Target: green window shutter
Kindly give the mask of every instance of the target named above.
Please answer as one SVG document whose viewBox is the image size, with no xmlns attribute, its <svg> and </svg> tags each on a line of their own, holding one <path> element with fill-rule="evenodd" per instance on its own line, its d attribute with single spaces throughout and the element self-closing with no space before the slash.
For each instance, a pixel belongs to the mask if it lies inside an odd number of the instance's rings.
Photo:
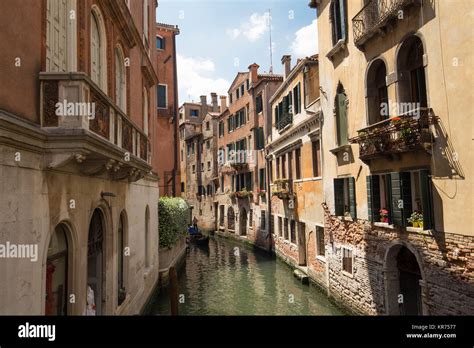
<svg viewBox="0 0 474 348">
<path fill-rule="evenodd" d="M 421 193 L 423 216 L 423 229 L 432 229 L 434 224 L 433 225 L 432 202 L 432 189 L 431 182 L 428 170 L 420 170 L 420 179 Z"/>
<path fill-rule="evenodd" d="M 391 189 L 391 212 L 393 223 L 396 226 L 402 227 L 407 226 L 407 220 L 410 216 L 412 212 L 411 187 L 410 172 L 401 172 L 399 173 L 390 173 Z"/>
<path fill-rule="evenodd" d="M 348 140 L 348 131 L 347 114 L 346 101 L 346 97 L 344 93 L 338 93 L 336 99 L 336 103 L 337 103 L 336 107 L 337 127 L 337 138 L 339 146 L 347 144 Z"/>
<path fill-rule="evenodd" d="M 355 179 L 354 177 L 350 177 L 348 181 L 349 193 L 349 197 L 350 213 L 353 220 L 357 219 L 356 200 L 356 190 Z"/>
<path fill-rule="evenodd" d="M 343 40 L 346 40 L 347 36 L 346 30 L 347 32 L 346 19 L 346 15 L 347 17 L 346 10 L 347 8 L 345 0 L 341 0 L 339 1 L 340 11 L 341 31 L 341 35 Z"/>
<path fill-rule="evenodd" d="M 344 179 L 334 179 L 334 193 L 335 211 L 335 215 L 338 216 L 343 216 L 344 214 Z"/>
<path fill-rule="evenodd" d="M 380 186 L 379 188 L 380 179 L 378 175 L 372 176 L 367 176 L 367 195 L 368 213 L 369 221 L 376 222 L 380 221 L 380 214 L 379 212 L 381 208 L 380 205 Z"/>
</svg>

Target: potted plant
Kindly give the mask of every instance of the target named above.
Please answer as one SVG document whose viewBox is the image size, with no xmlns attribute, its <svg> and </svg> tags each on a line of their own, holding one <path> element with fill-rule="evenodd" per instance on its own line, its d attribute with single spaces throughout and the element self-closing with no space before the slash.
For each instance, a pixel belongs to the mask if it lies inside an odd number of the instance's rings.
<svg viewBox="0 0 474 348">
<path fill-rule="evenodd" d="M 389 211 L 385 208 L 383 208 L 379 210 L 380 218 L 380 222 L 387 223 L 389 222 Z"/>
<path fill-rule="evenodd" d="M 259 189 L 258 191 L 258 195 L 261 197 L 265 197 L 266 191 L 267 190 Z"/>
<path fill-rule="evenodd" d="M 423 226 L 423 214 L 419 211 L 414 211 L 411 215 L 407 220 L 413 227 L 418 228 L 418 227 L 422 228 Z"/>
<path fill-rule="evenodd" d="M 406 144 L 413 144 L 416 140 L 416 133 L 414 129 L 412 128 L 410 128 L 406 127 L 408 128 L 403 128 L 401 131 L 401 136 L 404 140 Z"/>
</svg>

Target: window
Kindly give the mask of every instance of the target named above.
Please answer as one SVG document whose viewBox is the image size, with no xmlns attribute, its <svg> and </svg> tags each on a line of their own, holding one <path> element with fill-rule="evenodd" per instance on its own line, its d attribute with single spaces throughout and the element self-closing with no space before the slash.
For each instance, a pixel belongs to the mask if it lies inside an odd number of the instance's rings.
<svg viewBox="0 0 474 348">
<path fill-rule="evenodd" d="M 125 229 L 124 212 L 120 216 L 118 229 L 117 244 L 117 259 L 118 275 L 117 279 L 118 291 L 118 305 L 121 305 L 125 299 L 125 295 L 126 295 L 125 291 L 124 270 L 125 270 L 124 263 L 124 249 L 126 245 L 125 238 L 125 234 L 124 227 Z"/>
<path fill-rule="evenodd" d="M 151 239 L 151 234 L 149 230 L 150 213 L 149 208 L 150 207 L 146 206 L 145 217 L 145 268 L 148 269 L 151 265 L 151 246 L 152 248 Z"/>
<path fill-rule="evenodd" d="M 156 39 L 156 48 L 162 50 L 166 49 L 165 48 L 165 39 L 163 37 L 157 36 Z"/>
<path fill-rule="evenodd" d="M 301 149 L 299 148 L 298 147 L 295 151 L 295 165 L 296 175 L 296 179 L 301 179 Z"/>
<path fill-rule="evenodd" d="M 261 94 L 256 97 L 256 110 L 257 114 L 263 111 L 263 101 L 262 96 Z"/>
<path fill-rule="evenodd" d="M 181 182 L 181 192 L 185 192 L 185 183 L 183 182 Z"/>
<path fill-rule="evenodd" d="M 283 235 L 282 217 L 278 217 L 278 233 L 281 238 Z"/>
<path fill-rule="evenodd" d="M 291 243 L 292 243 L 296 244 L 296 225 L 295 220 L 291 220 L 290 223 L 290 229 Z"/>
<path fill-rule="evenodd" d="M 336 121 L 336 130 L 337 132 L 336 137 L 337 141 L 337 145 L 340 146 L 344 145 L 348 143 L 348 131 L 347 108 L 347 98 L 343 86 L 339 83 L 337 90 L 337 93 L 335 101 Z"/>
<path fill-rule="evenodd" d="M 321 177 L 321 156 L 320 141 L 321 140 L 317 139 L 312 141 L 312 155 L 313 173 L 313 177 Z"/>
<path fill-rule="evenodd" d="M 352 275 L 353 273 L 353 254 L 352 250 L 345 247 L 343 247 L 342 250 L 342 270 Z"/>
<path fill-rule="evenodd" d="M 307 72 L 304 72 L 304 90 L 305 106 L 307 107 L 315 101 L 320 97 L 319 82 L 318 68 L 313 66 L 308 66 Z"/>
<path fill-rule="evenodd" d="M 225 122 L 221 121 L 219 123 L 219 137 L 225 136 L 224 135 L 224 123 Z"/>
<path fill-rule="evenodd" d="M 325 245 L 324 232 L 324 228 L 320 226 L 316 226 L 316 255 L 319 256 L 325 256 Z"/>
<path fill-rule="evenodd" d="M 261 150 L 264 149 L 265 146 L 264 131 L 263 127 L 257 127 L 259 128 L 255 128 L 257 145 L 257 150 Z"/>
<path fill-rule="evenodd" d="M 260 228 L 261 230 L 265 230 L 266 228 L 266 215 L 265 215 L 266 213 L 264 209 L 262 212 L 261 210 L 261 221 Z"/>
<path fill-rule="evenodd" d="M 334 45 L 340 40 L 345 40 L 347 36 L 346 13 L 347 15 L 346 6 L 346 0 L 335 0 L 331 3 L 330 10 L 330 19 L 332 26 L 332 40 Z"/>
<path fill-rule="evenodd" d="M 204 170 L 204 163 L 201 163 L 201 172 L 205 171 Z"/>
<path fill-rule="evenodd" d="M 243 83 L 240 87 L 241 92 L 240 93 L 242 97 L 244 94 L 244 88 L 245 88 Z"/>
<path fill-rule="evenodd" d="M 206 142 L 206 149 L 210 149 L 210 142 L 208 139 Z"/>
<path fill-rule="evenodd" d="M 261 168 L 260 170 L 259 168 L 259 186 L 260 190 L 265 190 L 266 186 L 266 179 L 265 172 L 265 168 Z"/>
<path fill-rule="evenodd" d="M 297 86 L 294 87 L 293 92 L 294 103 L 293 104 L 293 114 L 296 115 L 300 113 L 301 111 L 301 83 L 298 83 Z M 291 96 L 290 94 L 290 98 L 291 100 Z"/>
<path fill-rule="evenodd" d="M 144 125 L 143 129 L 146 135 L 147 134 L 148 135 L 149 115 L 148 107 L 149 103 L 149 100 L 148 91 L 145 87 L 143 90 L 143 125 Z"/>
<path fill-rule="evenodd" d="M 124 58 L 123 52 L 120 46 L 117 46 L 115 50 L 115 93 L 116 103 L 122 110 L 122 111 L 126 112 L 126 78 Z"/>
<path fill-rule="evenodd" d="M 281 170 L 282 178 L 286 178 L 286 154 L 285 154 L 281 156 Z"/>
<path fill-rule="evenodd" d="M 285 240 L 289 240 L 288 227 L 288 218 L 284 218 L 284 238 Z"/>
<path fill-rule="evenodd" d="M 355 183 L 355 179 L 352 177 L 348 177 L 346 178 L 338 178 L 334 179 L 334 191 L 335 213 L 336 216 L 351 216 L 355 221 L 356 217 L 356 204 Z"/>
<path fill-rule="evenodd" d="M 107 70 L 106 47 L 107 38 L 105 36 L 105 29 L 103 24 L 102 15 L 96 6 L 94 6 L 91 15 L 91 38 L 90 42 L 91 48 L 90 50 L 91 54 L 91 58 L 90 62 L 91 66 L 91 78 L 103 91 L 107 91 L 107 81 L 106 74 Z"/>
<path fill-rule="evenodd" d="M 196 166 L 194 165 L 192 165 L 192 173 L 195 173 Z"/>
<path fill-rule="evenodd" d="M 371 63 L 367 73 L 366 97 L 367 99 L 367 111 L 368 115 L 367 119 L 369 124 L 373 124 L 381 121 L 389 117 L 388 102 L 388 95 L 386 83 L 386 68 L 385 63 L 380 58 Z"/>
<path fill-rule="evenodd" d="M 167 91 L 167 85 L 161 84 L 160 83 L 157 87 L 157 107 L 160 108 L 167 108 L 168 104 Z"/>
<path fill-rule="evenodd" d="M 229 207 L 227 211 L 227 228 L 230 230 L 234 230 L 235 228 L 235 218 L 234 211 L 232 207 Z"/>
<path fill-rule="evenodd" d="M 249 211 L 249 226 L 250 228 L 253 224 L 253 211 L 251 208 Z"/>
<path fill-rule="evenodd" d="M 47 28 L 46 49 L 46 72 L 66 72 L 68 69 L 68 54 L 67 50 L 68 36 L 72 33 L 68 33 L 68 5 L 67 1 L 56 1 L 48 0 L 47 5 L 47 13 L 46 24 Z"/>
<path fill-rule="evenodd" d="M 276 178 L 279 179 L 280 177 L 280 157 L 277 157 L 276 160 Z"/>
<path fill-rule="evenodd" d="M 270 214 L 270 230 L 272 234 L 275 234 L 275 230 L 274 225 L 275 224 L 274 219 L 274 215 L 272 214 Z"/>
<path fill-rule="evenodd" d="M 231 93 L 230 92 L 229 97 L 230 104 L 232 104 L 233 100 L 233 94 Z"/>
<path fill-rule="evenodd" d="M 211 169 L 211 163 L 209 160 L 207 163 L 207 170 L 210 171 Z"/>
<path fill-rule="evenodd" d="M 191 109 L 190 112 L 190 116 L 193 117 L 199 117 L 199 110 L 197 109 Z"/>
<path fill-rule="evenodd" d="M 419 212 L 422 216 L 422 224 L 423 229 L 430 229 L 433 227 L 432 208 L 432 200 L 430 175 L 428 170 L 420 170 L 409 172 L 397 172 L 381 175 L 373 175 L 367 177 L 368 212 L 370 222 L 387 222 L 400 227 L 404 227 L 412 225 L 408 221 L 414 211 Z M 385 214 L 381 216 L 380 211 L 382 209 L 388 210 Z"/>
<path fill-rule="evenodd" d="M 237 112 L 233 117 L 235 118 L 235 128 L 238 128 L 245 124 L 246 122 L 245 108 L 243 108 Z"/>
<path fill-rule="evenodd" d="M 199 211 L 199 215 L 202 216 L 202 210 L 200 207 Z"/>
<path fill-rule="evenodd" d="M 241 89 L 237 88 L 236 93 L 236 99 L 239 99 L 240 97 L 240 90 Z"/>
<path fill-rule="evenodd" d="M 250 87 L 249 79 L 247 79 L 246 82 L 246 87 L 248 91 Z"/>
<path fill-rule="evenodd" d="M 271 160 L 267 163 L 269 163 L 269 170 L 270 182 L 273 183 L 273 161 Z"/>
<path fill-rule="evenodd" d="M 219 208 L 219 224 L 220 226 L 224 226 L 224 205 L 220 205 Z"/>
<path fill-rule="evenodd" d="M 289 178 L 292 179 L 293 177 L 293 152 L 289 151 L 287 155 L 288 157 L 288 168 Z"/>
<path fill-rule="evenodd" d="M 224 178 L 225 177 L 221 176 L 220 181 L 221 192 L 224 192 Z"/>
</svg>

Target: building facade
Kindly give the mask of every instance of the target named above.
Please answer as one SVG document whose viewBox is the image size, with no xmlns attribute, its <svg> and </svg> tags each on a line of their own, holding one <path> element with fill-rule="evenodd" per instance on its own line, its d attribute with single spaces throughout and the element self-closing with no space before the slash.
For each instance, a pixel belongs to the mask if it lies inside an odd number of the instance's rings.
<svg viewBox="0 0 474 348">
<path fill-rule="evenodd" d="M 222 234 L 246 240 L 260 247 L 271 249 L 271 237 L 268 231 L 269 226 L 268 209 L 266 161 L 264 149 L 267 127 L 267 122 L 270 112 L 268 100 L 282 82 L 282 76 L 271 74 L 258 74 L 259 66 L 255 63 L 250 65 L 247 72 L 239 72 L 236 76 L 228 91 L 229 95 L 229 102 L 227 107 L 219 116 L 217 143 L 218 181 L 218 188 L 215 193 L 215 205 L 218 209 L 217 215 L 217 231 Z"/>
<path fill-rule="evenodd" d="M 156 134 L 155 151 L 160 152 L 161 156 L 156 157 L 156 161 L 153 166 L 157 171 L 160 181 L 160 195 L 165 196 L 180 196 L 180 190 L 179 145 L 178 132 L 178 88 L 177 73 L 176 36 L 179 35 L 179 28 L 173 25 L 158 23 L 156 26 L 156 38 L 157 64 L 156 68 L 158 76 L 158 81 L 156 94 L 157 98 L 156 104 L 157 108 Z"/>
<path fill-rule="evenodd" d="M 5 54 L 0 55 L 0 123 L 0 242 L 2 246 L 0 298 L 0 314 L 67 315 L 138 314 L 151 294 L 158 277 L 158 221 L 157 217 L 158 181 L 152 164 L 156 162 L 156 86 L 158 81 L 155 69 L 156 50 L 152 49 L 157 2 L 153 0 L 135 1 L 6 1 L 0 4 L 0 30 Z"/>
<path fill-rule="evenodd" d="M 466 144 L 472 144 L 472 127 L 466 125 L 465 111 L 471 109 L 472 97 L 461 92 L 473 74 L 470 53 L 473 38 L 469 34 L 469 24 L 458 19 L 470 10 L 470 1 L 445 2 L 392 0 L 384 2 L 368 1 L 321 0 L 311 2 L 310 6 L 317 8 L 322 121 L 323 192 L 324 226 L 323 237 L 316 239 L 316 248 L 324 249 L 323 265 L 314 279 L 335 299 L 355 312 L 365 314 L 459 315 L 474 313 L 473 214 L 473 183 L 471 178 L 473 155 Z"/>
</svg>

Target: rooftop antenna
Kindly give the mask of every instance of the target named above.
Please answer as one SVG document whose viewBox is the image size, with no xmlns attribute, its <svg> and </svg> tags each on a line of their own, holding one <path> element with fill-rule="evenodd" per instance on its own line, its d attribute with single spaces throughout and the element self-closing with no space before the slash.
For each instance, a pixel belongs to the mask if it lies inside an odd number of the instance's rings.
<svg viewBox="0 0 474 348">
<path fill-rule="evenodd" d="M 273 49 L 272 42 L 272 30 L 271 19 L 272 21 L 271 13 L 271 9 L 268 9 L 268 20 L 269 30 L 270 48 L 269 46 L 270 54 L 270 66 L 269 73 L 272 74 L 273 74 L 273 58 L 272 47 Z"/>
</svg>

